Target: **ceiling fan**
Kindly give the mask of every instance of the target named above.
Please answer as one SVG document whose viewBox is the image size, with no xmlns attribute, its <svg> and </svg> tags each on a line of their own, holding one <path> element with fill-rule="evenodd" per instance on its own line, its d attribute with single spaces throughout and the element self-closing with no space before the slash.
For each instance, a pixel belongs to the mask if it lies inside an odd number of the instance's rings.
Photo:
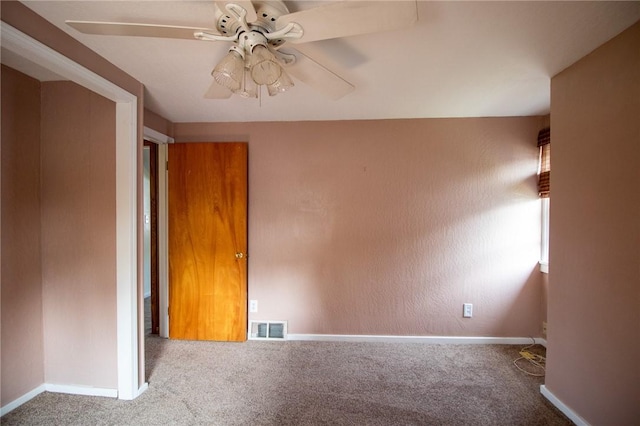
<svg viewBox="0 0 640 426">
<path fill-rule="evenodd" d="M 68 25 L 85 34 L 155 37 L 200 40 L 232 43 L 228 52 L 212 71 L 214 81 L 204 97 L 212 99 L 224 99 L 236 94 L 248 98 L 259 97 L 261 86 L 266 86 L 269 95 L 273 96 L 291 88 L 294 84 L 289 74 L 335 100 L 344 96 L 354 89 L 353 85 L 324 66 L 288 45 L 390 30 L 409 26 L 418 20 L 416 0 L 406 1 L 345 1 L 328 3 L 309 9 L 291 13 L 283 1 L 256 1 L 234 0 L 230 1 L 215 1 L 215 29 L 136 23 L 83 21 L 66 20 Z M 281 50 L 285 43 L 287 52 Z"/>
</svg>

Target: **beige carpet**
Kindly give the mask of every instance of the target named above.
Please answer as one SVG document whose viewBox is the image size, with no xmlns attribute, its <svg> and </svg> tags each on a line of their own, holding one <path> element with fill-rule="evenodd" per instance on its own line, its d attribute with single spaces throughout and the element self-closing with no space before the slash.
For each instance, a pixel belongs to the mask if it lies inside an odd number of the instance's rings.
<svg viewBox="0 0 640 426">
<path fill-rule="evenodd" d="M 2 425 L 190 425 L 199 424 L 222 425 L 570 425 L 570 421 L 540 395 L 539 388 L 544 379 L 524 375 L 512 365 L 520 347 L 496 345 L 434 345 L 415 343 L 393 343 L 273 342 L 224 343 L 169 341 L 151 336 L 147 340 L 147 372 L 150 388 L 134 401 L 44 393 L 2 418 Z"/>
<path fill-rule="evenodd" d="M 144 320 L 145 334 L 146 336 L 151 334 L 152 328 L 151 299 L 152 298 L 148 297 L 144 299 Z"/>
</svg>

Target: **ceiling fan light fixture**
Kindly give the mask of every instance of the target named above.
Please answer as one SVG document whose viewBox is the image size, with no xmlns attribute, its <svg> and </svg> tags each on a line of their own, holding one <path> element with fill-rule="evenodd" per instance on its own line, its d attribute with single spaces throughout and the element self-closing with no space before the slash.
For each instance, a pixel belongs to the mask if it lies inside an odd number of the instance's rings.
<svg viewBox="0 0 640 426">
<path fill-rule="evenodd" d="M 273 84 L 267 85 L 267 88 L 269 96 L 274 96 L 280 93 L 284 92 L 288 90 L 294 86 L 293 82 L 289 75 L 283 69 L 281 75 Z"/>
<path fill-rule="evenodd" d="M 249 67 L 252 79 L 259 85 L 270 85 L 276 83 L 281 76 L 283 72 L 282 68 L 271 51 L 264 45 L 257 45 L 253 47 L 249 61 Z"/>
<path fill-rule="evenodd" d="M 245 98 L 258 98 L 259 87 L 252 78 L 248 72 L 243 72 L 242 83 L 241 88 L 234 92 Z"/>
<path fill-rule="evenodd" d="M 235 92 L 241 89 L 244 73 L 244 60 L 243 56 L 237 47 L 233 46 L 222 60 L 216 66 L 212 72 L 213 77 L 217 83 Z"/>
</svg>

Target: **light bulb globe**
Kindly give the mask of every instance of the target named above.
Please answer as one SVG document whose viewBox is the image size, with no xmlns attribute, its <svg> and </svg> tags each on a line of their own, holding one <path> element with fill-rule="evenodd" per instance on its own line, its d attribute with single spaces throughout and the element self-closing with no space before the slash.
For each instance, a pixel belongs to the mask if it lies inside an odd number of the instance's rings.
<svg viewBox="0 0 640 426">
<path fill-rule="evenodd" d="M 214 69 L 212 72 L 212 76 L 217 83 L 235 92 L 239 90 L 242 84 L 242 80 L 244 73 L 244 60 L 239 52 L 232 49 L 227 54 Z"/>
<path fill-rule="evenodd" d="M 280 65 L 277 61 L 274 55 L 270 52 L 268 48 L 262 45 L 256 45 L 252 50 L 249 62 L 249 66 L 252 79 L 259 85 L 267 85 L 274 84 L 279 79 L 282 74 L 282 69 Z"/>
</svg>

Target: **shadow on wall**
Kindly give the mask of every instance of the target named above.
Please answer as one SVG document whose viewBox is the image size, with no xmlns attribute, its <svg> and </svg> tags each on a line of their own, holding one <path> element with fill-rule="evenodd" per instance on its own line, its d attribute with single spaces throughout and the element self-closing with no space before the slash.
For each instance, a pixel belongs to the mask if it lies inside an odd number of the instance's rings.
<svg viewBox="0 0 640 426">
<path fill-rule="evenodd" d="M 500 336 L 538 337 L 542 336 L 542 323 L 546 318 L 545 311 L 542 306 L 543 296 L 543 289 L 542 285 L 545 275 L 541 272 L 538 264 L 536 263 L 523 285 L 517 291 L 510 293 L 511 301 L 509 308 L 493 319 L 495 323 L 495 328 L 501 330 Z M 532 300 L 537 300 L 538 304 L 531 303 Z M 495 333 L 491 335 L 499 335 Z"/>
</svg>

